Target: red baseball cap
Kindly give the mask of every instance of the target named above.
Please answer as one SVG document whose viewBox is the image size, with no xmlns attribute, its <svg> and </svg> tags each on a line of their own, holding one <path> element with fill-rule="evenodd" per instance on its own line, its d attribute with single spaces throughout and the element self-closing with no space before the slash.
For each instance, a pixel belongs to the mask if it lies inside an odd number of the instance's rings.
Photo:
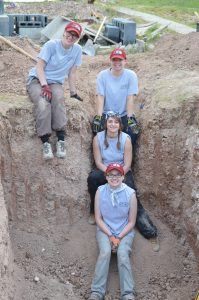
<svg viewBox="0 0 199 300">
<path fill-rule="evenodd" d="M 118 58 L 122 60 L 126 60 L 126 54 L 124 50 L 120 48 L 116 48 L 111 52 L 110 57 L 111 60 L 115 58 Z"/>
<path fill-rule="evenodd" d="M 113 170 L 117 170 L 118 171 L 123 175 L 124 175 L 124 170 L 122 165 L 118 163 L 112 163 L 107 166 L 106 173 L 108 173 Z"/>
<path fill-rule="evenodd" d="M 73 31 L 74 33 L 75 31 L 78 36 L 79 37 L 81 36 L 82 28 L 80 24 L 76 22 L 71 22 L 67 24 L 65 28 L 65 31 L 71 32 Z"/>
</svg>

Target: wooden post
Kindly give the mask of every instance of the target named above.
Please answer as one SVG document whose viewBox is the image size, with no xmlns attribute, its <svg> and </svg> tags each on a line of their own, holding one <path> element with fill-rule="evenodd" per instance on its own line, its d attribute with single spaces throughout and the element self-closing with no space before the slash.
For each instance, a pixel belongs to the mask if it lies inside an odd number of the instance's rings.
<svg viewBox="0 0 199 300">
<path fill-rule="evenodd" d="M 94 40 L 93 42 L 95 43 L 101 31 L 103 26 L 106 19 L 106 16 L 105 16 L 98 30 Z"/>
</svg>

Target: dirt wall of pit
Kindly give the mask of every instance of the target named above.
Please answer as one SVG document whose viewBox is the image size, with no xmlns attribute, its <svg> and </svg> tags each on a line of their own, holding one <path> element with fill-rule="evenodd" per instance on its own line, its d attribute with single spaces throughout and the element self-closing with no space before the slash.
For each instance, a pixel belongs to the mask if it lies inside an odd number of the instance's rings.
<svg viewBox="0 0 199 300">
<path fill-rule="evenodd" d="M 51 161 L 42 161 L 41 144 L 36 135 L 35 128 L 34 110 L 30 102 L 25 98 L 21 98 L 3 112 L 0 122 L 1 130 L 1 178 L 2 182 L 1 203 L 1 224 L 3 233 L 2 238 L 1 257 L 3 268 L 2 286 L 5 296 L 3 300 L 9 299 L 7 294 L 12 293 L 8 284 L 12 278 L 13 261 L 8 226 L 8 215 L 10 222 L 10 231 L 12 226 L 18 226 L 22 228 L 28 228 L 32 226 L 45 230 L 45 226 L 67 225 L 74 224 L 79 218 L 88 213 L 88 206 L 89 202 L 86 179 L 91 167 L 92 160 L 91 155 L 91 133 L 88 112 L 84 111 L 77 102 L 75 106 L 70 106 L 68 111 L 67 142 L 67 160 L 62 160 L 55 158 Z M 142 133 L 139 140 L 136 155 L 136 162 L 134 166 L 137 185 L 146 208 L 154 211 L 156 216 L 165 222 L 182 241 L 188 239 L 198 259 L 198 198 L 197 190 L 198 175 L 197 171 L 198 161 L 198 98 L 187 99 L 181 103 L 174 101 L 172 107 L 154 98 L 147 109 L 153 111 L 148 119 L 143 113 L 141 117 L 142 127 Z M 56 138 L 52 135 L 52 144 L 56 144 Z M 155 105 L 156 109 L 151 108 Z"/>
<path fill-rule="evenodd" d="M 147 124 L 145 123 L 143 128 L 147 134 L 140 138 L 140 147 L 137 155 L 139 156 L 139 166 L 136 167 L 140 190 L 144 195 L 145 202 L 151 207 L 159 206 L 160 214 L 166 221 L 177 232 L 179 237 L 185 232 L 198 254 L 199 238 L 198 234 L 199 230 L 198 218 L 199 212 L 198 185 L 198 133 L 198 117 L 197 113 L 198 107 L 198 98 L 188 104 L 184 104 L 181 108 L 169 109 L 163 109 L 162 114 L 154 116 Z M 163 115 L 168 115 L 166 120 L 161 119 Z"/>
<path fill-rule="evenodd" d="M 183 79 L 186 74 L 184 71 L 179 71 L 164 79 L 164 83 L 162 86 L 162 80 L 156 82 L 151 100 L 147 107 L 140 115 L 142 126 L 142 132 L 136 154 L 137 156 L 135 167 L 136 180 L 140 191 L 149 210 L 153 209 L 158 211 L 158 216 L 168 224 L 172 230 L 179 238 L 188 239 L 198 258 L 199 258 L 199 192 L 198 188 L 199 172 L 199 92 L 199 88 L 194 89 L 199 78 L 198 75 L 189 73 L 188 85 L 187 92 L 183 85 Z M 170 85 L 176 86 L 169 92 Z"/>
<path fill-rule="evenodd" d="M 13 294 L 13 281 L 12 277 L 13 267 L 13 256 L 11 246 L 9 233 L 8 228 L 8 216 L 7 211 L 5 206 L 5 202 L 3 188 L 1 182 L 1 176 L 0 179 L 0 290 L 1 300 L 8 300 Z"/>
<path fill-rule="evenodd" d="M 86 180 L 91 167 L 91 133 L 90 124 L 88 120 L 88 114 L 85 110 L 79 109 L 79 104 L 76 102 L 68 108 L 67 143 L 67 159 L 63 160 L 55 158 L 51 161 L 43 161 L 42 156 L 42 145 L 35 132 L 35 125 L 34 110 L 32 105 L 26 97 L 15 98 L 15 105 L 13 105 L 13 99 L 3 99 L 6 101 L 1 103 L 0 132 L 0 147 L 1 179 L 0 202 L 1 212 L 0 225 L 2 230 L 0 254 L 1 264 L 1 278 L 0 287 L 2 291 L 1 296 L 1 300 L 9 300 L 8 295 L 11 289 L 11 271 L 13 267 L 12 252 L 9 238 L 8 221 L 9 216 L 10 232 L 13 226 L 27 230 L 32 226 L 45 231 L 45 226 L 68 226 L 74 223 L 83 215 L 88 211 L 88 200 L 86 187 L 87 185 Z M 52 135 L 53 150 L 55 150 L 56 138 Z M 69 299 L 73 299 L 74 295 L 68 293 Z M 6 108 L 3 106 L 6 102 Z"/>
</svg>

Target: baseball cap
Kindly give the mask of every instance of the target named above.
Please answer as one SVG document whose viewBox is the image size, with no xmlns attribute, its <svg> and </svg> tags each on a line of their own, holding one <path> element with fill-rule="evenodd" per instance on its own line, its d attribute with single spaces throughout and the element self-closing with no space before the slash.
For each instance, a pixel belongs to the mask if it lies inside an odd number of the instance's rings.
<svg viewBox="0 0 199 300">
<path fill-rule="evenodd" d="M 77 32 L 75 33 L 79 36 L 77 37 L 80 37 L 82 30 L 82 28 L 80 24 L 76 22 L 71 22 L 67 24 L 65 28 L 65 31 L 72 32 L 72 31 Z"/>
<path fill-rule="evenodd" d="M 122 60 L 126 60 L 126 54 L 124 50 L 120 48 L 116 48 L 111 52 L 110 57 L 111 60 L 115 58 L 118 58 Z"/>
<path fill-rule="evenodd" d="M 124 174 L 124 170 L 122 165 L 118 163 L 112 163 L 108 165 L 106 171 L 106 173 L 108 173 L 113 170 L 117 170 L 118 171 L 122 174 Z"/>
</svg>

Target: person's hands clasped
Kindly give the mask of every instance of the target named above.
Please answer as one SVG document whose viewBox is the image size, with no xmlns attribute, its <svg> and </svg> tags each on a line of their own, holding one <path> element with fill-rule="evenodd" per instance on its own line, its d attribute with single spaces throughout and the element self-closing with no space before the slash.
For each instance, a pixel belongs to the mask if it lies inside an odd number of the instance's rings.
<svg viewBox="0 0 199 300">
<path fill-rule="evenodd" d="M 117 252 L 117 250 L 119 246 L 121 239 L 112 235 L 112 236 L 109 237 L 109 238 L 111 245 L 112 252 L 115 252 L 113 253 Z"/>
<path fill-rule="evenodd" d="M 51 102 L 52 98 L 52 92 L 49 85 L 45 84 L 47 85 L 42 85 L 42 94 L 41 92 L 42 97 L 46 99 L 47 101 Z"/>
</svg>

